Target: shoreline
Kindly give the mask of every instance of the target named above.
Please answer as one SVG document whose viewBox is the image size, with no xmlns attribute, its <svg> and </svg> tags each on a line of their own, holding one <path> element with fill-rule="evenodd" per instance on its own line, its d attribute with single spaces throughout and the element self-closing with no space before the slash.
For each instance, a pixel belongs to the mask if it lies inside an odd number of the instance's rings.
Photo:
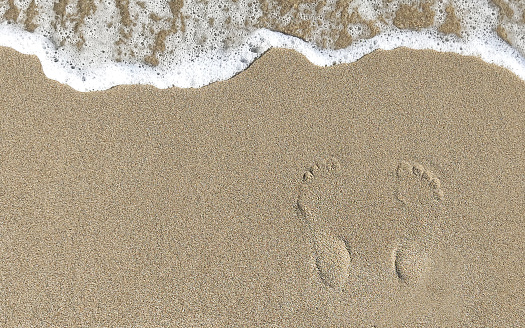
<svg viewBox="0 0 525 328">
<path fill-rule="evenodd" d="M 268 30 L 258 30 L 244 44 L 245 49 L 250 44 L 260 44 L 255 53 L 248 50 L 239 51 L 237 60 L 243 65 L 235 65 L 232 57 L 225 63 L 224 58 L 205 57 L 188 61 L 186 68 L 181 63 L 178 70 L 170 71 L 169 67 L 144 65 L 139 63 L 131 64 L 123 64 L 119 62 L 109 62 L 89 70 L 67 65 L 50 57 L 49 53 L 56 52 L 55 45 L 43 37 L 24 31 L 15 30 L 7 32 L 6 41 L 0 43 L 1 47 L 12 47 L 20 53 L 38 57 L 47 77 L 81 92 L 105 91 L 120 85 L 150 85 L 160 89 L 179 88 L 200 88 L 214 83 L 227 81 L 242 73 L 269 51 L 276 49 L 296 52 L 318 67 L 329 67 L 345 64 L 351 64 L 377 51 L 389 51 L 401 48 L 405 49 L 453 53 L 460 56 L 475 57 L 490 65 L 495 65 L 508 70 L 525 82 L 525 59 L 520 51 L 498 37 L 494 36 L 484 38 L 474 37 L 467 40 L 460 39 L 456 40 L 452 39 L 444 43 L 443 36 L 436 31 L 403 31 L 381 34 L 374 38 L 356 41 L 350 48 L 337 50 L 320 49 L 302 40 Z M 112 72 L 111 78 L 105 79 L 98 76 L 99 72 Z M 208 67 L 221 67 L 220 72 L 211 73 Z M 35 44 L 46 44 L 43 48 L 31 48 Z M 18 33 L 26 33 L 20 42 Z M 68 63 L 76 61 L 70 58 L 64 60 Z M 137 81 L 137 76 L 141 76 L 140 83 L 131 83 Z"/>
<path fill-rule="evenodd" d="M 56 6 L 32 1 L 26 4 L 10 2 L 0 7 L 0 46 L 11 46 L 21 52 L 38 55 L 46 75 L 79 91 L 104 90 L 119 84 L 152 84 L 159 88 L 176 87 L 200 87 L 215 81 L 228 79 L 243 70 L 270 48 L 284 48 L 296 50 L 320 67 L 353 62 L 379 48 L 389 50 L 402 46 L 454 52 L 463 55 L 474 55 L 509 69 L 525 81 L 525 45 L 521 37 L 525 32 L 525 8 L 518 0 L 498 1 L 474 0 L 467 4 L 450 1 L 428 3 L 389 1 L 372 5 L 368 2 L 353 3 L 349 0 L 315 3 L 307 1 L 290 3 L 261 0 L 250 3 L 226 0 L 223 4 L 175 0 L 168 4 L 124 3 L 93 3 L 86 0 L 77 6 L 63 2 Z"/>
</svg>

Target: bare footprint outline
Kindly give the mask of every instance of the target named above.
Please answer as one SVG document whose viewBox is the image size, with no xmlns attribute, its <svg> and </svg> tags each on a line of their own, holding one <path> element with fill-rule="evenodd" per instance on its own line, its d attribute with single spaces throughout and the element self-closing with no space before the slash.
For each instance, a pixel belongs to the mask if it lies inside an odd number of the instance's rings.
<svg viewBox="0 0 525 328">
<path fill-rule="evenodd" d="M 410 162 L 402 160 L 397 165 L 395 172 L 397 182 L 397 186 L 395 194 L 396 199 L 400 201 L 404 205 L 409 206 L 411 201 L 413 206 L 417 201 L 421 205 L 426 205 L 422 198 L 427 198 L 427 201 L 431 201 L 440 202 L 444 200 L 444 193 L 441 184 L 441 180 L 433 172 L 417 162 Z M 411 184 L 412 189 L 419 189 L 415 192 L 424 197 L 414 197 L 414 195 L 406 195 L 407 189 Z"/>
<path fill-rule="evenodd" d="M 405 215 L 409 216 L 421 226 L 407 235 L 400 237 L 392 253 L 392 271 L 401 283 L 408 285 L 412 285 L 424 282 L 432 265 L 429 248 L 433 247 L 434 240 L 432 228 L 434 224 L 429 220 L 436 220 L 436 213 L 431 210 L 441 204 L 445 196 L 439 177 L 426 167 L 417 162 L 411 162 L 402 160 L 397 165 L 395 169 L 396 182 L 397 184 L 394 196 L 402 204 Z"/>
<path fill-rule="evenodd" d="M 297 205 L 299 213 L 308 227 L 312 241 L 315 257 L 315 262 L 318 273 L 321 280 L 327 286 L 338 289 L 343 289 L 349 277 L 352 258 L 350 244 L 344 238 L 333 233 L 330 229 L 326 227 L 319 213 L 319 202 L 321 197 L 320 193 L 322 189 L 323 180 L 335 179 L 340 172 L 341 166 L 339 161 L 333 157 L 326 160 L 318 161 L 307 170 L 303 175 L 297 200 Z"/>
</svg>

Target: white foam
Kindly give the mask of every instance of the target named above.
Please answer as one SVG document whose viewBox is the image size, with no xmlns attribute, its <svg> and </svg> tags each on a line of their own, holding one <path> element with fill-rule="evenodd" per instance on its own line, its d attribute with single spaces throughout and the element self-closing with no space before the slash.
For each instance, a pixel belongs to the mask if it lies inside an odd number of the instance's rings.
<svg viewBox="0 0 525 328">
<path fill-rule="evenodd" d="M 201 87 L 216 81 L 227 80 L 245 69 L 264 52 L 273 47 L 293 49 L 304 55 L 314 64 L 322 66 L 353 62 L 377 49 L 389 50 L 400 47 L 451 52 L 478 57 L 485 61 L 508 69 L 525 81 L 525 60 L 520 52 L 499 38 L 494 31 L 496 20 L 495 9 L 484 1 L 477 1 L 481 6 L 473 6 L 471 1 L 457 1 L 456 6 L 457 15 L 462 15 L 463 32 L 461 37 L 439 33 L 434 26 L 420 31 L 400 30 L 394 27 L 381 25 L 383 32 L 372 38 L 355 41 L 348 48 L 339 50 L 321 49 L 310 43 L 294 37 L 265 29 L 256 29 L 252 32 L 242 31 L 245 35 L 226 47 L 218 46 L 228 34 L 237 32 L 206 27 L 203 20 L 186 20 L 186 34 L 171 34 L 166 40 L 167 48 L 177 46 L 178 51 L 171 55 L 164 55 L 159 58 L 160 64 L 155 67 L 149 66 L 138 60 L 118 61 L 114 59 L 118 48 L 114 47 L 114 40 L 118 39 L 120 31 L 125 27 L 115 25 L 108 27 L 115 17 L 120 15 L 111 2 L 101 2 L 97 9 L 97 14 L 87 18 L 82 28 L 85 38 L 85 43 L 80 52 L 71 43 L 57 48 L 58 39 L 71 37 L 71 27 L 66 26 L 54 36 L 48 33 L 52 21 L 39 18 L 39 27 L 34 33 L 26 32 L 20 25 L 4 22 L 0 24 L 0 45 L 13 48 L 21 53 L 36 55 L 42 63 L 44 73 L 50 78 L 66 84 L 79 91 L 104 90 L 120 84 L 148 84 L 159 88 L 178 87 L 182 88 Z M 220 23 L 226 19 L 220 13 L 225 3 L 219 1 L 212 3 L 184 9 L 182 13 L 211 18 Z M 139 21 L 147 18 L 144 12 L 153 13 L 159 17 L 167 17 L 171 14 L 163 0 L 146 2 L 147 11 L 130 4 L 130 14 Z M 137 33 L 128 40 L 141 59 L 150 53 L 153 40 Z M 232 21 L 243 24 L 242 14 L 248 14 L 250 20 L 256 20 L 259 14 L 250 0 L 240 0 L 235 6 L 251 8 L 228 16 Z M 351 3 L 364 19 L 377 19 L 378 12 L 373 10 L 376 1 L 360 1 Z M 525 35 L 519 35 L 525 27 L 507 21 L 506 26 L 518 49 L 525 45 Z M 435 21 L 437 25 L 444 21 L 443 11 L 447 2 L 438 2 L 435 6 L 437 14 Z M 153 28 L 153 34 L 170 27 L 162 18 Z M 203 41 L 205 46 L 199 46 L 198 38 L 213 38 Z M 18 4 L 23 8 L 29 7 L 29 0 Z M 75 9 L 72 4 L 67 10 L 74 13 Z M 123 58 L 132 58 L 129 54 L 123 54 Z"/>
</svg>

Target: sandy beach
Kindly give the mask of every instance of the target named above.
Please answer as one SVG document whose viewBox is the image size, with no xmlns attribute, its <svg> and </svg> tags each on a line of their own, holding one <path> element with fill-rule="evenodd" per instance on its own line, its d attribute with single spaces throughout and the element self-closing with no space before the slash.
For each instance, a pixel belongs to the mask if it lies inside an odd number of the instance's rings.
<svg viewBox="0 0 525 328">
<path fill-rule="evenodd" d="M 198 89 L 158 89 L 148 86 L 119 86 L 103 92 L 81 93 L 45 77 L 36 58 L 0 48 L 0 327 L 514 327 L 525 326 L 525 83 L 510 72 L 470 56 L 403 49 L 373 52 L 354 63 L 325 68 L 314 66 L 294 51 L 272 49 L 235 78 Z"/>
</svg>

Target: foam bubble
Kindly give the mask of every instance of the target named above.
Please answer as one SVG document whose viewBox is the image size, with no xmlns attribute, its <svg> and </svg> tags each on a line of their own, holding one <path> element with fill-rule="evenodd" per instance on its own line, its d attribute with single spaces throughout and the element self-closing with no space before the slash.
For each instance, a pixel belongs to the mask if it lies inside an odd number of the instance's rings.
<svg viewBox="0 0 525 328">
<path fill-rule="evenodd" d="M 312 63 L 322 66 L 353 62 L 376 49 L 388 50 L 403 46 L 415 49 L 429 49 L 476 56 L 487 62 L 507 68 L 525 80 L 525 5 L 515 0 L 497 2 L 461 0 L 454 1 L 440 0 L 428 5 L 409 0 L 393 1 L 368 0 L 284 1 L 224 0 L 211 2 L 171 0 L 137 1 L 130 0 L 104 1 L 85 0 L 77 2 L 61 0 L 53 4 L 41 4 L 31 0 L 22 0 L 0 4 L 0 45 L 10 47 L 21 53 L 37 55 L 47 76 L 80 91 L 104 90 L 120 84 L 149 84 L 159 88 L 178 87 L 184 88 L 204 86 L 213 82 L 228 79 L 245 69 L 269 48 L 276 47 L 293 49 L 305 55 Z M 447 29 L 439 29 L 448 21 Z"/>
</svg>

